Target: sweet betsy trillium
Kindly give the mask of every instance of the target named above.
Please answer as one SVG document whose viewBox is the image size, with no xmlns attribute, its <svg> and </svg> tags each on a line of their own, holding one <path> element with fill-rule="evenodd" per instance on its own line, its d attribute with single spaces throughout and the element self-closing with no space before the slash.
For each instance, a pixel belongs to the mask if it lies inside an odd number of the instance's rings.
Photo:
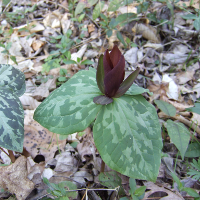
<svg viewBox="0 0 200 200">
<path fill-rule="evenodd" d="M 105 55 L 101 55 L 99 59 L 96 76 L 97 84 L 100 90 L 104 95 L 102 95 L 98 96 L 93 99 L 94 103 L 104 105 L 106 105 L 113 102 L 113 98 L 117 98 L 121 96 L 126 93 L 126 92 L 130 87 L 133 83 L 139 73 L 139 68 L 138 68 L 124 80 L 125 72 L 125 61 L 124 57 L 121 53 L 117 46 L 115 45 L 111 52 L 109 53 L 107 49 L 104 54 Z"/>
<path fill-rule="evenodd" d="M 93 136 L 95 145 L 104 162 L 112 169 L 132 178 L 155 181 L 158 175 L 161 158 L 161 150 L 162 146 L 161 131 L 160 125 L 155 107 L 147 101 L 141 94 L 149 91 L 134 84 L 132 84 L 139 72 L 139 68 L 124 80 L 125 68 L 125 62 L 124 57 L 115 45 L 111 52 L 106 51 L 104 55 L 100 56 L 98 64 L 97 71 L 93 68 L 89 68 L 89 70 L 81 70 L 60 87 L 51 93 L 37 108 L 34 114 L 34 119 L 50 131 L 62 135 L 67 135 L 85 130 L 93 121 Z"/>
</svg>

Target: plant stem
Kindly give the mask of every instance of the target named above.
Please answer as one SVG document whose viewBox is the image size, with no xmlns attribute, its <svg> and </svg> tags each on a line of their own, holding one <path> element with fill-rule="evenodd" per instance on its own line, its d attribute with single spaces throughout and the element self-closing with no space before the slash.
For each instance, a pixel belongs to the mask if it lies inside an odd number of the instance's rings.
<svg viewBox="0 0 200 200">
<path fill-rule="evenodd" d="M 101 164 L 101 168 L 100 172 L 104 172 L 105 166 L 105 162 L 102 160 Z"/>
<path fill-rule="evenodd" d="M 8 149 L 9 156 L 11 160 L 12 163 L 14 163 L 16 159 L 15 158 L 14 153 L 13 155 L 13 151 L 9 150 Z"/>
</svg>

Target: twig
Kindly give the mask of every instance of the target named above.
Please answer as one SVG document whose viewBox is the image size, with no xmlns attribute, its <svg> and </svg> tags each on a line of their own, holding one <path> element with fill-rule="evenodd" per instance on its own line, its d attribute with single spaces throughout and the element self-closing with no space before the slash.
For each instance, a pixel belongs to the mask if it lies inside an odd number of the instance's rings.
<svg viewBox="0 0 200 200">
<path fill-rule="evenodd" d="M 9 155 L 1 146 L 0 149 L 1 150 L 9 157 Z"/>
<path fill-rule="evenodd" d="M 69 9 L 60 4 L 57 3 L 52 1 L 46 0 L 46 2 L 49 2 L 53 4 L 63 8 L 67 10 L 68 12 L 69 10 Z"/>
</svg>

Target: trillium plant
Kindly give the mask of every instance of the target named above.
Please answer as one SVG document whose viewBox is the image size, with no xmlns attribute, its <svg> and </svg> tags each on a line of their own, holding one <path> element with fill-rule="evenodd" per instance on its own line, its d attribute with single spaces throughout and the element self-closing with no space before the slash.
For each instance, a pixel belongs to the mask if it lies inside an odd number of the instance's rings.
<svg viewBox="0 0 200 200">
<path fill-rule="evenodd" d="M 57 134 L 66 135 L 85 130 L 94 120 L 93 135 L 95 144 L 103 160 L 110 168 L 130 177 L 137 179 L 142 179 L 155 181 L 157 177 L 160 165 L 162 144 L 161 135 L 161 128 L 158 119 L 157 113 L 153 105 L 147 102 L 141 94 L 145 92 L 149 92 L 148 90 L 140 87 L 133 83 L 139 72 L 138 68 L 124 80 L 125 72 L 125 61 L 124 57 L 115 45 L 111 52 L 106 51 L 99 59 L 97 71 L 92 68 L 78 72 L 68 81 L 59 88 L 53 92 L 39 105 L 34 114 L 34 119 L 40 123 L 44 127 Z"/>
</svg>

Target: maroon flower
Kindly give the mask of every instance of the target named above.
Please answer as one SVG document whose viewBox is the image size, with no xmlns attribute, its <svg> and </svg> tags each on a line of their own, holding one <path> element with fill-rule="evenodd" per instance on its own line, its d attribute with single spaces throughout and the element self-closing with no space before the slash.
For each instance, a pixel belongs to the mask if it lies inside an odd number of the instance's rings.
<svg viewBox="0 0 200 200">
<path fill-rule="evenodd" d="M 121 53 L 117 46 L 115 45 L 110 53 L 109 53 L 107 49 L 104 54 L 100 56 L 98 64 L 96 77 L 97 81 L 97 84 L 100 90 L 104 95 L 103 96 L 95 97 L 94 100 L 95 103 L 103 104 L 107 104 L 112 102 L 114 100 L 111 98 L 116 98 L 122 96 L 130 87 L 139 73 L 139 67 L 124 80 L 125 72 L 125 61 L 124 57 Z"/>
</svg>

